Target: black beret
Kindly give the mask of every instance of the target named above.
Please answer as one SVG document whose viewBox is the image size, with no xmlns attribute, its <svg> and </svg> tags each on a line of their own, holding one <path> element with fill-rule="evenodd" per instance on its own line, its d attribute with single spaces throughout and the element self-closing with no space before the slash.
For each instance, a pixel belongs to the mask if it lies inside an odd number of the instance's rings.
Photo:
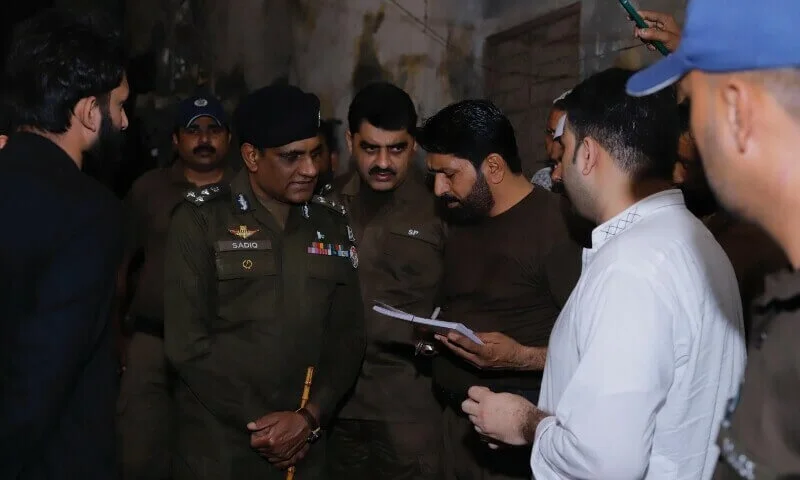
<svg viewBox="0 0 800 480">
<path fill-rule="evenodd" d="M 234 114 L 234 125 L 241 144 L 248 143 L 259 149 L 279 147 L 296 141 L 316 137 L 319 131 L 321 118 L 320 113 L 320 102 L 316 95 L 304 92 L 295 86 L 278 85 L 264 87 L 249 94 L 241 101 Z"/>
</svg>

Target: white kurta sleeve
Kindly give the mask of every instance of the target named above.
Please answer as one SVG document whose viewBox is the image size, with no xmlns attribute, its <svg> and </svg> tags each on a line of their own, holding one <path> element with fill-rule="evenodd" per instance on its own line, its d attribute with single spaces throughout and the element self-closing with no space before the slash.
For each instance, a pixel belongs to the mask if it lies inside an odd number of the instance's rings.
<svg viewBox="0 0 800 480">
<path fill-rule="evenodd" d="M 643 478 L 648 466 L 657 413 L 664 403 L 674 375 L 673 331 L 675 320 L 675 302 L 665 301 L 664 288 L 657 285 L 646 274 L 629 267 L 610 266 L 593 283 L 595 290 L 587 289 L 577 305 L 580 316 L 577 334 L 580 362 L 556 408 L 555 414 L 541 422 L 536 431 L 531 460 L 533 474 L 537 480 L 594 478 L 622 480 Z"/>
</svg>

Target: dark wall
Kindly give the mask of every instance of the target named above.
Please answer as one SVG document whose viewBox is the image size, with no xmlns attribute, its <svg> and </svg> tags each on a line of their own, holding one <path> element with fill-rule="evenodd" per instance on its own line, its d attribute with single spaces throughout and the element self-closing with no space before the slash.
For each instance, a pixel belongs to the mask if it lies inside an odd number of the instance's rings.
<svg viewBox="0 0 800 480">
<path fill-rule="evenodd" d="M 48 8 L 54 5 L 53 0 L 26 0 L 28 1 L 16 3 L 13 8 L 4 8 L 1 16 L 0 14 L 0 60 L 0 66 L 4 65 L 12 31 L 15 25 L 21 21 L 26 19 L 33 15 L 41 9 Z"/>
</svg>

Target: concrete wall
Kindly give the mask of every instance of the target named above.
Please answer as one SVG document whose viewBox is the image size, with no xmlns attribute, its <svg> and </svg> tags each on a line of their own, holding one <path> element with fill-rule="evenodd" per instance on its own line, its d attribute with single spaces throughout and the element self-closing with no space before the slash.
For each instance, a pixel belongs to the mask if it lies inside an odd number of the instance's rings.
<svg viewBox="0 0 800 480">
<path fill-rule="evenodd" d="M 404 88 L 415 100 L 420 116 L 428 116 L 451 101 L 481 94 L 482 82 L 475 56 L 480 44 L 476 31 L 482 15 L 481 1 L 472 0 L 405 0 L 389 1 L 367 0 L 327 0 L 308 3 L 306 21 L 295 25 L 295 54 L 291 78 L 293 82 L 318 94 L 321 98 L 323 115 L 344 119 L 353 93 L 371 81 L 389 80 Z"/>
<path fill-rule="evenodd" d="M 475 33 L 482 18 L 482 0 L 128 0 L 126 15 L 128 37 L 132 52 L 150 62 L 156 74 L 154 89 L 137 102 L 144 115 L 154 118 L 178 97 L 186 95 L 198 85 L 204 85 L 216 93 L 232 109 L 243 93 L 276 81 L 287 81 L 318 94 L 321 100 L 323 117 L 344 119 L 354 91 L 372 81 L 389 80 L 406 89 L 415 101 L 421 116 L 429 115 L 453 100 L 480 95 L 483 83 L 475 59 L 483 40 Z M 162 137 L 164 128 L 150 133 L 147 137 Z"/>
<path fill-rule="evenodd" d="M 581 0 L 581 23 L 580 68 L 583 77 L 621 62 L 630 66 L 643 66 L 661 57 L 659 53 L 649 51 L 637 40 L 632 37 L 633 25 L 627 18 L 627 14 L 616 0 Z M 550 11 L 576 3 L 576 0 L 550 0 L 542 1 L 520 0 L 483 0 L 483 10 L 484 18 L 479 33 L 484 38 L 538 17 Z M 631 3 L 642 9 L 663 11 L 671 13 L 682 23 L 686 0 L 639 0 Z"/>
</svg>

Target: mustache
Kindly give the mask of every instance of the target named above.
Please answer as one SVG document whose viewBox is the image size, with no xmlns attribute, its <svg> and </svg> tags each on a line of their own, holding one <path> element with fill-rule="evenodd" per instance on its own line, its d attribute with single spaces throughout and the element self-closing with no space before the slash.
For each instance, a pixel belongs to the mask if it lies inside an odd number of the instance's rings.
<svg viewBox="0 0 800 480">
<path fill-rule="evenodd" d="M 459 199 L 449 194 L 443 194 L 440 198 L 440 200 L 444 203 L 449 203 L 453 202 L 458 203 L 460 204 L 461 202 Z"/>
<path fill-rule="evenodd" d="M 376 166 L 371 168 L 368 172 L 369 175 L 376 175 L 385 174 L 396 175 L 396 171 L 393 169 L 389 168 L 385 169 Z"/>
<path fill-rule="evenodd" d="M 216 148 L 210 145 L 199 145 L 192 150 L 193 154 L 200 154 L 205 153 L 212 154 L 216 153 Z"/>
</svg>

